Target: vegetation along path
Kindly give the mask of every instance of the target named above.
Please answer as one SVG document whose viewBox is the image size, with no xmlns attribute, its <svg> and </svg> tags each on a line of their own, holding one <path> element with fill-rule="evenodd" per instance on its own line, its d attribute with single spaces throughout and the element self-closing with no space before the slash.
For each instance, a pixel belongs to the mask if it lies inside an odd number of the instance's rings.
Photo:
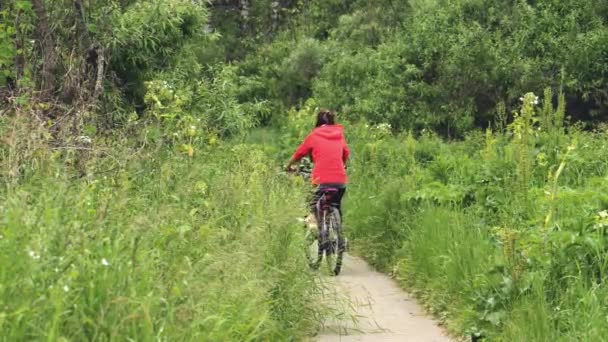
<svg viewBox="0 0 608 342">
<path fill-rule="evenodd" d="M 327 323 L 319 338 L 320 342 L 347 341 L 403 341 L 430 342 L 451 341 L 432 318 L 428 317 L 411 296 L 406 293 L 391 279 L 385 275 L 375 271 L 362 259 L 348 255 L 345 259 L 345 265 L 341 274 L 333 279 L 337 292 L 348 296 L 352 304 L 357 320 L 341 319 Z"/>
</svg>

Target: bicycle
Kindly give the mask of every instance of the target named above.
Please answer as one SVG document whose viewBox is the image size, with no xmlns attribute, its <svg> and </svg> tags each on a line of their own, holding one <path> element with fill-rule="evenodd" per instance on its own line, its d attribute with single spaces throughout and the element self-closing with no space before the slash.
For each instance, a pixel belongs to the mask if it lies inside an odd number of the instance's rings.
<svg viewBox="0 0 608 342">
<path fill-rule="evenodd" d="M 343 254 L 346 248 L 346 241 L 343 235 L 341 223 L 341 218 L 339 210 L 332 204 L 332 199 L 340 190 L 336 188 L 325 188 L 315 206 L 315 214 L 318 225 L 318 233 L 316 237 L 310 229 L 308 229 L 305 239 L 307 246 L 307 257 L 311 268 L 318 269 L 324 256 L 330 273 L 337 276 L 341 270 L 343 259 Z"/>
<path fill-rule="evenodd" d="M 332 203 L 332 198 L 339 193 L 339 189 L 330 187 L 323 189 L 321 195 L 315 204 L 315 220 L 317 224 L 316 230 L 307 229 L 305 237 L 305 250 L 308 261 L 310 267 L 315 270 L 319 268 L 324 257 L 325 257 L 329 272 L 334 275 L 338 275 L 341 270 L 343 259 L 343 254 L 346 249 L 346 240 L 343 235 L 341 223 L 341 216 L 339 211 Z M 303 162 L 294 172 L 306 179 L 310 178 L 310 163 Z"/>
</svg>

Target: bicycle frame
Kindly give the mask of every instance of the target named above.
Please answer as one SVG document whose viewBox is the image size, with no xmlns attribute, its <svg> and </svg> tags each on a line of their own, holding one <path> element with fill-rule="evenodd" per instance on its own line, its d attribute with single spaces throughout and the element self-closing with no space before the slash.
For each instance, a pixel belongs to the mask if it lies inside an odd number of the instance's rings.
<svg viewBox="0 0 608 342">
<path fill-rule="evenodd" d="M 325 222 L 326 218 L 326 214 L 331 210 L 328 209 L 336 209 L 330 204 L 331 196 L 338 192 L 338 189 L 329 188 L 321 194 L 315 205 L 316 213 L 317 220 L 319 224 L 319 228 Z"/>
</svg>

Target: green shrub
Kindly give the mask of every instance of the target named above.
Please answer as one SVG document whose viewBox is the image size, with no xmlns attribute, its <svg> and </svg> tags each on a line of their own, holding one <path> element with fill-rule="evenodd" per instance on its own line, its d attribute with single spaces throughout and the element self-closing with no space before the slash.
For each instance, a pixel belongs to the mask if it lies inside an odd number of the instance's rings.
<svg viewBox="0 0 608 342">
<path fill-rule="evenodd" d="M 300 101 L 309 97 L 311 93 L 311 89 L 312 81 L 320 71 L 329 53 L 317 40 L 306 38 L 296 44 L 288 57 L 283 60 L 279 70 L 280 76 L 277 82 L 276 88 L 280 96 L 290 105 L 296 104 Z"/>
</svg>

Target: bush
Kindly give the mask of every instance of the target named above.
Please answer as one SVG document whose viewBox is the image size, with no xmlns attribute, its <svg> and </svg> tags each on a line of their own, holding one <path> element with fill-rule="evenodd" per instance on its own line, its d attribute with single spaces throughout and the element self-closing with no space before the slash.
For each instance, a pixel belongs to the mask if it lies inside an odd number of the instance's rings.
<svg viewBox="0 0 608 342">
<path fill-rule="evenodd" d="M 316 40 L 307 38 L 299 42 L 287 58 L 283 60 L 279 70 L 280 75 L 277 81 L 276 88 L 280 97 L 284 99 L 288 105 L 298 104 L 302 100 L 308 98 L 311 94 L 311 89 L 312 81 L 320 71 L 327 57 L 328 51 Z"/>
<path fill-rule="evenodd" d="M 125 86 L 130 100 L 141 105 L 145 91 L 143 82 L 150 78 L 152 73 L 167 69 L 177 60 L 172 57 L 179 55 L 180 49 L 189 47 L 188 42 L 196 41 L 199 45 L 204 39 L 203 25 L 207 20 L 207 11 L 204 7 L 190 1 L 174 0 L 176 1 L 168 1 L 137 2 L 115 18 L 114 32 L 109 42 L 112 52 L 111 66 Z"/>
</svg>

